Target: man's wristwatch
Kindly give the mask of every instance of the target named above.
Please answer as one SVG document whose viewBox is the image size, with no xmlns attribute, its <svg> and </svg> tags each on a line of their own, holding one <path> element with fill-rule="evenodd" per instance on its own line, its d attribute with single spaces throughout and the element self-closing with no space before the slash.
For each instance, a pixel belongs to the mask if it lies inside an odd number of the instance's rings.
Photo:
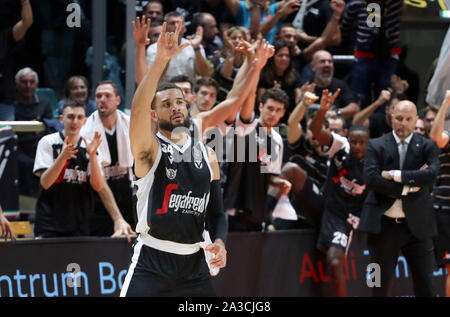
<svg viewBox="0 0 450 317">
<path fill-rule="evenodd" d="M 200 50 L 200 46 L 196 47 L 193 47 L 194 51 L 199 51 Z"/>
</svg>

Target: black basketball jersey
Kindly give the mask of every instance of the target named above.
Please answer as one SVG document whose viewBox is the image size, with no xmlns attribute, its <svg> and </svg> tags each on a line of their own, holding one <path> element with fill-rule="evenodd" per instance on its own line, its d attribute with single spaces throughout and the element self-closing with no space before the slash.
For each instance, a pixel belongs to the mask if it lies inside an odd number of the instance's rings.
<svg viewBox="0 0 450 317">
<path fill-rule="evenodd" d="M 167 240 L 179 243 L 191 244 L 203 241 L 203 233 L 205 226 L 205 215 L 209 199 L 210 183 L 213 178 L 213 172 L 209 163 L 207 150 L 202 142 L 195 142 L 191 135 L 184 146 L 180 147 L 158 132 L 157 137 L 159 144 L 156 160 L 147 175 L 140 179 L 136 183 L 138 187 L 137 196 L 138 200 L 137 205 L 138 218 L 137 233 L 147 233 L 160 240 Z"/>
<path fill-rule="evenodd" d="M 92 210 L 94 206 L 94 201 L 93 190 L 89 182 L 90 170 L 90 164 L 89 155 L 86 150 L 84 143 L 80 137 L 77 147 L 76 157 L 68 160 L 54 184 L 46 190 L 42 189 L 39 195 L 36 206 L 36 216 L 35 233 L 37 236 L 43 234 L 46 236 L 75 236 L 88 235 L 88 215 Z M 54 162 L 61 152 L 64 141 L 64 136 L 60 131 L 43 137 L 38 144 L 33 172 L 36 173 L 48 169 Z"/>
<path fill-rule="evenodd" d="M 365 188 L 363 174 L 363 160 L 359 160 L 352 158 L 346 148 L 342 148 L 332 157 L 325 186 L 325 193 L 326 197 L 325 204 L 325 209 L 343 219 L 347 219 L 349 214 L 350 213 L 356 216 L 360 215 L 367 192 Z"/>
</svg>

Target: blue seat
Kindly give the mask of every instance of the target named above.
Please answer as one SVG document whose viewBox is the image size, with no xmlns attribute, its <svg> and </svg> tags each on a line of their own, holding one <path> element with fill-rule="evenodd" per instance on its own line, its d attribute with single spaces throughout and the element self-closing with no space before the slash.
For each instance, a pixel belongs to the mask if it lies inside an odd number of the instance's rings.
<svg viewBox="0 0 450 317">
<path fill-rule="evenodd" d="M 59 116 L 58 109 L 57 105 L 58 103 L 55 91 L 51 88 L 37 88 L 35 92 L 38 96 L 45 96 L 50 101 L 52 108 L 53 112 L 53 116 L 54 118 L 58 118 Z"/>
</svg>

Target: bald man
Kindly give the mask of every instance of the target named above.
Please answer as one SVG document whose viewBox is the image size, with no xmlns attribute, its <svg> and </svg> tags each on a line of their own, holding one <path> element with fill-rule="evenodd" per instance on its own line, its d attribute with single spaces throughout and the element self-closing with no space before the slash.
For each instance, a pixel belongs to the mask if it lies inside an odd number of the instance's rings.
<svg viewBox="0 0 450 317">
<path fill-rule="evenodd" d="M 380 287 L 373 287 L 373 296 L 389 296 L 397 259 L 401 250 L 407 261 L 412 273 L 415 296 L 436 296 L 436 291 L 432 282 L 433 262 L 433 245 L 431 237 L 436 234 L 436 222 L 432 207 L 431 193 L 433 184 L 439 169 L 438 149 L 435 142 L 413 133 L 418 116 L 416 107 L 411 101 L 400 101 L 396 106 L 391 114 L 393 131 L 369 142 L 364 161 L 364 173 L 365 183 L 369 192 L 364 204 L 360 222 L 359 229 L 369 233 L 367 241 L 372 263 L 380 265 Z"/>
</svg>

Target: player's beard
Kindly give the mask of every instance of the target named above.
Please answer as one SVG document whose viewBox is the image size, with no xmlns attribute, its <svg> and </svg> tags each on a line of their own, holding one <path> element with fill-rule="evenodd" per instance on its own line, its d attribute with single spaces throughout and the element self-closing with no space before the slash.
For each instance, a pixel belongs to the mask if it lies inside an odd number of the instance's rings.
<svg viewBox="0 0 450 317">
<path fill-rule="evenodd" d="M 190 121 L 189 117 L 187 118 L 185 118 L 184 121 L 177 124 L 173 124 L 170 120 L 165 120 L 159 119 L 159 129 L 172 132 L 175 129 L 179 127 L 189 128 L 190 126 Z"/>
</svg>

